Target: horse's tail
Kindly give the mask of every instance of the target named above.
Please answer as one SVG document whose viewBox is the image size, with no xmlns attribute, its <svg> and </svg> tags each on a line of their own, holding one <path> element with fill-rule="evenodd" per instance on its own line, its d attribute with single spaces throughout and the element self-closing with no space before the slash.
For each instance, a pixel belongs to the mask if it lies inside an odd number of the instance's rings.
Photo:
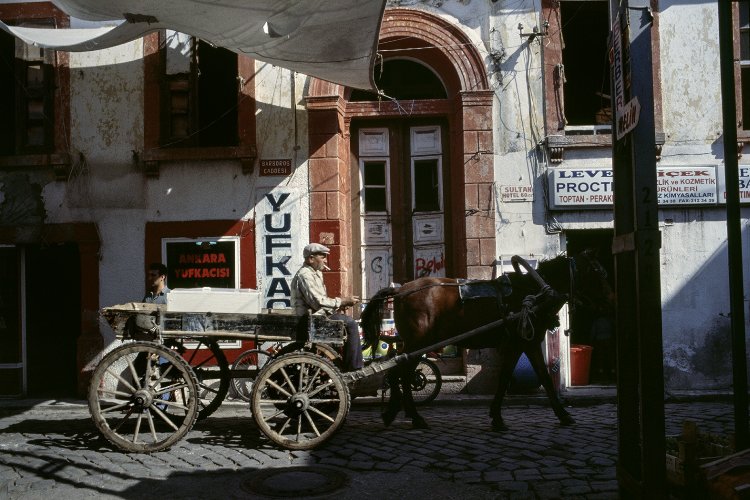
<svg viewBox="0 0 750 500">
<path fill-rule="evenodd" d="M 360 324 L 364 333 L 364 343 L 363 350 L 377 345 L 379 341 L 383 312 L 387 299 L 395 295 L 397 288 L 389 287 L 380 290 L 370 299 L 360 316 Z"/>
</svg>

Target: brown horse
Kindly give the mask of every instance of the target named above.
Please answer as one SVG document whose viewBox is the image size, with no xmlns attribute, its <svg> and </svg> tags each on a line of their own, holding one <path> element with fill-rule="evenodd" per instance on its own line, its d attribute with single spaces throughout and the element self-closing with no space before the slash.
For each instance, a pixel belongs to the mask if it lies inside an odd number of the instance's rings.
<svg viewBox="0 0 750 500">
<path fill-rule="evenodd" d="M 461 280 L 446 278 L 420 278 L 397 288 L 384 288 L 373 296 L 362 313 L 360 322 L 364 332 L 366 345 L 377 341 L 385 301 L 393 299 L 395 325 L 403 344 L 403 353 L 411 353 L 481 327 L 483 331 L 458 343 L 460 348 L 497 348 L 499 356 L 499 382 L 490 412 L 493 430 L 506 430 L 501 413 L 501 404 L 521 353 L 525 353 L 544 388 L 556 415 L 563 426 L 575 422 L 562 405 L 544 361 L 542 342 L 547 330 L 558 326 L 557 312 L 567 300 L 572 307 L 587 307 L 604 311 L 612 306 L 613 293 L 606 280 L 606 273 L 590 251 L 572 258 L 561 256 L 541 262 L 536 272 L 523 260 L 514 256 L 514 262 L 522 264 L 529 271 L 523 274 L 515 263 L 516 270 L 495 280 L 475 282 L 473 290 L 490 290 L 496 293 L 478 293 L 469 288 L 461 288 Z M 382 417 L 386 426 L 392 422 L 402 407 L 415 428 L 427 428 L 427 423 L 417 412 L 412 398 L 410 382 L 413 378 L 418 356 L 408 357 L 408 361 L 400 363 L 388 373 L 391 395 Z"/>
</svg>

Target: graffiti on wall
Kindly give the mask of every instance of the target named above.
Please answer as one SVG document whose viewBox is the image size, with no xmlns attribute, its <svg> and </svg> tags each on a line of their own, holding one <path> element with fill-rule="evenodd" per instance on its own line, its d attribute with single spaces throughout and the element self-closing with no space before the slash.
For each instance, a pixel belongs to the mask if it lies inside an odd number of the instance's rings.
<svg viewBox="0 0 750 500">
<path fill-rule="evenodd" d="M 414 248 L 414 274 L 415 278 L 424 277 L 446 277 L 445 264 L 444 249 L 442 245 L 437 246 L 423 247 Z"/>
</svg>

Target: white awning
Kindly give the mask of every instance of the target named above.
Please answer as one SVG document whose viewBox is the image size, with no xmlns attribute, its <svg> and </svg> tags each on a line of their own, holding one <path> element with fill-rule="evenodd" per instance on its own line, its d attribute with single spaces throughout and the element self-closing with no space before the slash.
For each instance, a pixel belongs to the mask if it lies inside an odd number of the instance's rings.
<svg viewBox="0 0 750 500">
<path fill-rule="evenodd" d="M 265 62 L 336 83 L 363 89 L 374 89 L 373 69 L 379 31 L 386 0 L 159 0 L 53 0 L 59 8 L 73 17 L 84 20 L 111 22 L 117 26 L 105 28 L 59 29 L 29 28 L 10 26 L 0 23 L 0 27 L 27 43 L 44 48 L 72 52 L 104 49 L 128 42 L 159 29 L 169 29 L 195 36 L 211 43 Z"/>
</svg>

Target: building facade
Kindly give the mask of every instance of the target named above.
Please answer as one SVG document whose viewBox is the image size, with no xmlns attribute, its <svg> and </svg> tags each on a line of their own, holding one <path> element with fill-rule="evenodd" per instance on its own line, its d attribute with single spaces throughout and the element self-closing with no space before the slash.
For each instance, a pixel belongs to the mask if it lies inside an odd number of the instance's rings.
<svg viewBox="0 0 750 500">
<path fill-rule="evenodd" d="M 0 31 L 0 300 L 0 396 L 68 396 L 84 394 L 88 374 L 102 352 L 116 343 L 112 331 L 99 319 L 98 308 L 142 299 L 145 267 L 156 261 L 168 264 L 170 287 L 254 288 L 262 291 L 263 308 L 288 307 L 289 285 L 307 242 L 321 242 L 332 249 L 326 281 L 330 293 L 370 297 L 381 287 L 425 276 L 488 278 L 504 271 L 512 254 L 538 260 L 594 247 L 612 277 L 613 200 L 609 12 L 607 0 L 486 1 L 482 0 L 388 1 L 380 32 L 376 76 L 380 94 L 349 88 L 253 60 L 181 33 L 162 31 L 108 50 L 72 53 L 39 50 Z M 653 1 L 652 58 L 659 209 L 665 389 L 728 389 L 731 384 L 725 202 L 716 2 L 692 3 Z M 561 327 L 548 335 L 548 361 L 562 388 L 571 386 L 573 344 L 594 345 L 591 382 L 613 384 L 613 318 L 572 317 L 563 309 Z M 750 89 L 747 3 L 734 5 L 740 151 L 750 139 Z M 48 2 L 1 2 L 0 20 L 11 25 L 69 28 L 83 25 Z M 466 392 L 492 392 L 494 352 L 472 350 L 444 363 L 446 373 L 464 376 Z M 750 162 L 740 157 L 742 203 L 750 201 Z M 743 247 L 748 248 L 747 208 L 743 205 Z"/>
</svg>

